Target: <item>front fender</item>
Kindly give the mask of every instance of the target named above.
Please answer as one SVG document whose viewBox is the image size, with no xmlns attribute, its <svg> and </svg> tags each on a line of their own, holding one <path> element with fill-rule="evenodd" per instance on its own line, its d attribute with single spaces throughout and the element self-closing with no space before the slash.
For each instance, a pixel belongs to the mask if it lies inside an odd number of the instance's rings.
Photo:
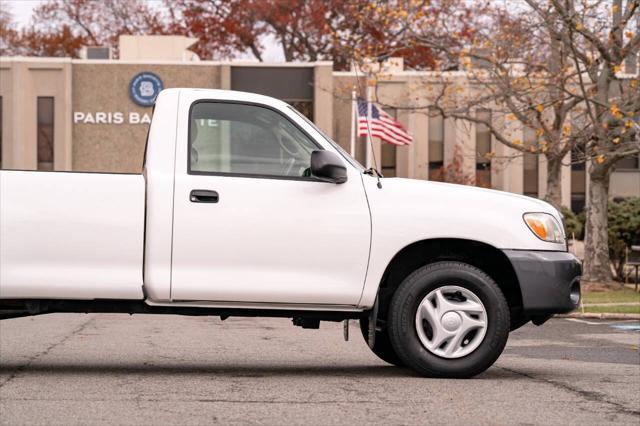
<svg viewBox="0 0 640 426">
<path fill-rule="evenodd" d="M 444 239 L 458 239 L 480 242 L 502 250 L 566 251 L 565 245 L 543 241 L 535 237 L 524 222 L 522 215 L 527 212 L 544 212 L 557 216 L 557 211 L 547 203 L 531 198 L 504 192 L 466 186 L 405 179 L 383 179 L 382 188 L 377 187 L 373 178 L 365 176 L 363 180 L 371 212 L 372 224 L 370 259 L 359 307 L 372 307 L 385 270 L 396 254 L 409 245 L 423 240 Z"/>
</svg>

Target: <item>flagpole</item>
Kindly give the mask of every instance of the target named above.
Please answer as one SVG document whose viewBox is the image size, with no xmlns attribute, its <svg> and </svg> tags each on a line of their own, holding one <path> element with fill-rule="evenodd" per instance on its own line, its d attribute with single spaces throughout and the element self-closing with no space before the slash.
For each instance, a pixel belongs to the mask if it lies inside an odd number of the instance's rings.
<svg viewBox="0 0 640 426">
<path fill-rule="evenodd" d="M 356 158 L 356 149 L 357 127 L 358 116 L 357 107 L 357 97 L 355 87 L 352 90 L 352 100 L 351 123 L 351 130 L 350 149 L 350 153 L 351 157 Z"/>
<path fill-rule="evenodd" d="M 370 80 L 371 76 L 369 72 L 367 75 L 366 84 L 367 118 L 369 129 L 372 124 L 372 105 L 373 91 L 373 87 Z M 372 136 L 370 131 L 368 131 L 367 134 L 366 160 L 365 162 L 367 168 L 371 168 L 371 160 L 372 150 L 374 149 L 373 144 Z"/>
</svg>

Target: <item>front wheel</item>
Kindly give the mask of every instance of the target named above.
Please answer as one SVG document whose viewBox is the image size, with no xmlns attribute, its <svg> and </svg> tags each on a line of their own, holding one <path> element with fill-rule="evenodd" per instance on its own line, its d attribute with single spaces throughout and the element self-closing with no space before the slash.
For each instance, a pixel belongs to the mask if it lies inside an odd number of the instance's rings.
<svg viewBox="0 0 640 426">
<path fill-rule="evenodd" d="M 475 376 L 490 367 L 501 354 L 506 344 L 510 327 L 509 308 L 501 291 L 494 281 L 480 269 L 464 263 L 447 261 L 428 265 L 417 270 L 403 281 L 393 296 L 388 313 L 388 331 L 393 348 L 404 364 L 422 375 L 430 377 L 465 378 Z"/>
</svg>

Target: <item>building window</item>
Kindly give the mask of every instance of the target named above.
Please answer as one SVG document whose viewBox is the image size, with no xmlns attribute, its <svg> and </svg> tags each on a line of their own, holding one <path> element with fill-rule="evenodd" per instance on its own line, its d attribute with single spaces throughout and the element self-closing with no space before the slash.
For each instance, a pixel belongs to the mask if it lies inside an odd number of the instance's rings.
<svg viewBox="0 0 640 426">
<path fill-rule="evenodd" d="M 580 214 L 584 209 L 586 204 L 586 197 L 585 193 L 574 193 L 572 190 L 571 201 L 571 208 L 572 212 L 576 214 Z"/>
<path fill-rule="evenodd" d="M 443 181 L 444 149 L 445 128 L 444 130 L 445 121 L 443 116 L 436 108 L 430 108 L 429 113 L 429 127 L 428 132 L 429 142 L 429 180 Z"/>
<path fill-rule="evenodd" d="M 382 142 L 381 147 L 381 170 L 382 174 L 386 177 L 397 177 L 396 150 L 396 145 Z M 394 108 L 386 108 L 383 110 L 396 120 L 397 118 L 397 110 Z"/>
<path fill-rule="evenodd" d="M 625 60 L 625 65 L 624 72 L 627 74 L 635 75 L 638 71 L 638 60 L 640 56 L 640 54 L 638 53 L 632 53 L 627 56 Z"/>
<path fill-rule="evenodd" d="M 381 147 L 381 162 L 382 174 L 386 177 L 396 177 L 396 145 L 391 144 L 387 143 L 383 143 Z"/>
<path fill-rule="evenodd" d="M 538 156 L 539 155 L 527 152 L 523 154 L 523 194 L 529 196 L 534 197 L 538 197 L 539 192 L 538 183 L 539 167 L 538 160 Z M 527 147 L 535 145 L 537 141 L 537 137 L 534 129 L 525 127 L 524 132 L 524 146 Z"/>
<path fill-rule="evenodd" d="M 356 142 L 356 149 L 355 156 L 356 160 L 362 164 L 366 165 L 367 150 L 373 149 L 369 146 L 369 142 L 366 136 L 358 136 Z M 366 166 L 372 166 L 371 164 Z"/>
<path fill-rule="evenodd" d="M 487 125 L 483 123 L 476 123 L 476 185 L 479 186 L 489 188 L 491 187 L 491 161 L 490 154 L 492 151 L 492 135 Z M 476 112 L 476 118 L 483 121 L 491 123 L 492 117 L 491 109 L 481 109 Z"/>
<path fill-rule="evenodd" d="M 584 158 L 584 153 L 580 150 L 574 147 L 571 152 L 571 209 L 574 213 L 578 214 L 584 209 L 586 201 L 586 174 Z"/>
<path fill-rule="evenodd" d="M 615 164 L 614 170 L 619 171 L 635 171 L 640 169 L 640 154 L 636 154 L 619 159 Z M 637 126 L 640 124 L 640 118 L 636 117 L 634 120 Z M 640 20 L 639 23 L 640 26 Z"/>
<path fill-rule="evenodd" d="M 288 103 L 307 118 L 313 122 L 313 102 L 309 101 L 286 101 Z"/>
<path fill-rule="evenodd" d="M 37 97 L 37 159 L 38 163 L 37 170 L 53 170 L 54 152 L 54 97 Z"/>
<path fill-rule="evenodd" d="M 585 171 L 585 157 L 584 152 L 576 147 L 571 149 L 571 171 Z"/>
<path fill-rule="evenodd" d="M 231 89 L 241 91 L 256 93 L 277 98 L 289 103 L 295 108 L 312 121 L 314 121 L 313 115 L 315 67 L 263 67 L 241 66 L 231 66 Z"/>
<path fill-rule="evenodd" d="M 615 164 L 615 171 L 626 170 L 637 170 L 640 166 L 640 155 L 638 154 L 632 156 L 628 156 L 619 160 Z"/>
</svg>

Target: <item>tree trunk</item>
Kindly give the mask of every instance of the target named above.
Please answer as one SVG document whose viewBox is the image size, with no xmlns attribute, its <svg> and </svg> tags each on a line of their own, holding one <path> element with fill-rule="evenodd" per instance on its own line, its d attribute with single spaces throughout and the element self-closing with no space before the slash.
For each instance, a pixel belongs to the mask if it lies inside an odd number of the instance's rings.
<svg viewBox="0 0 640 426">
<path fill-rule="evenodd" d="M 590 175 L 589 182 L 586 224 L 583 273 L 582 280 L 586 282 L 597 282 L 607 284 L 612 283 L 612 278 L 609 255 L 608 232 L 608 203 L 610 170 L 593 170 Z"/>
<path fill-rule="evenodd" d="M 556 156 L 547 156 L 547 186 L 544 200 L 548 202 L 558 209 L 560 209 L 562 202 L 562 182 L 561 178 L 562 164 L 562 159 Z"/>
</svg>

